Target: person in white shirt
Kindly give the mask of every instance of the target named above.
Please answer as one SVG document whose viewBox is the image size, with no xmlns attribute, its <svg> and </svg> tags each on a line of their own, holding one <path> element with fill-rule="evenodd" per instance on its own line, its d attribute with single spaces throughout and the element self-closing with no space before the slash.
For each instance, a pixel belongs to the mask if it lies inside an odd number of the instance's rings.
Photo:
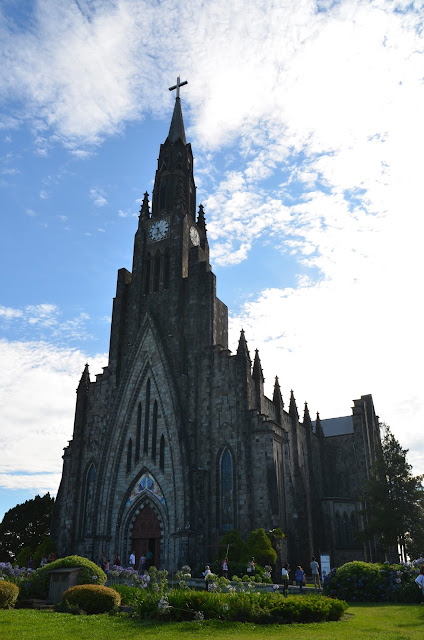
<svg viewBox="0 0 424 640">
<path fill-rule="evenodd" d="M 282 567 L 281 571 L 282 581 L 283 590 L 283 594 L 286 598 L 288 595 L 289 573 L 289 568 L 288 564 L 286 564 Z"/>
<path fill-rule="evenodd" d="M 207 576 L 210 574 L 212 574 L 212 572 L 209 565 L 206 565 L 205 568 L 205 572 L 204 570 L 203 575 L 205 579 L 205 587 L 208 592 L 208 581 Z"/>
<path fill-rule="evenodd" d="M 415 580 L 415 582 L 421 590 L 421 592 L 424 598 L 424 565 L 422 565 L 420 569 L 420 573 L 419 574 Z"/>
<path fill-rule="evenodd" d="M 129 557 L 129 564 L 130 568 L 135 568 L 135 565 L 136 561 L 134 551 L 131 551 L 131 553 Z"/>
</svg>

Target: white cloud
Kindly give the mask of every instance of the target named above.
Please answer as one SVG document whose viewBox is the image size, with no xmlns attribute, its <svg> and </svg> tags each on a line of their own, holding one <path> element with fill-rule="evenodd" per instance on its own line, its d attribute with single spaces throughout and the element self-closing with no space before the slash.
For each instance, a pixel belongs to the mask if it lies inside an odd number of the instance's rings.
<svg viewBox="0 0 424 640">
<path fill-rule="evenodd" d="M 23 311 L 19 309 L 15 309 L 8 307 L 0 306 L 0 316 L 1 316 L 6 319 L 21 318 L 23 315 Z"/>
<path fill-rule="evenodd" d="M 49 339 L 56 339 L 62 341 L 84 341 L 93 337 L 87 330 L 87 325 L 90 320 L 90 315 L 84 312 L 79 312 L 77 316 L 67 320 L 63 319 L 61 310 L 54 304 L 43 303 L 36 305 L 28 305 L 21 309 L 16 309 L 8 307 L 0 306 L 0 320 L 6 328 L 13 323 L 20 323 L 24 328 L 29 326 L 31 329 L 31 335 L 36 335 L 34 331 L 38 330 L 40 338 L 45 339 L 47 335 Z"/>
<path fill-rule="evenodd" d="M 55 473 L 19 474 L 8 474 L 0 473 L 0 487 L 11 490 L 23 489 L 41 495 L 49 492 L 54 495 L 57 493 L 61 477 L 61 473 Z"/>
<path fill-rule="evenodd" d="M 75 404 L 75 390 L 88 357 L 80 351 L 62 348 L 41 342 L 10 342 L 0 340 L 0 356 L 2 364 L 0 371 L 0 405 L 2 409 L 2 418 L 0 432 L 0 449 L 8 453 L 0 460 L 0 486 L 8 488 L 24 488 L 36 491 L 56 491 L 60 477 L 62 450 L 72 436 Z M 88 359 L 92 372 L 98 372 L 105 364 L 106 356 L 102 354 Z"/>
<path fill-rule="evenodd" d="M 97 188 L 92 188 L 90 191 L 90 197 L 95 205 L 99 207 L 103 207 L 107 204 L 107 200 L 105 196 L 103 191 Z"/>
</svg>

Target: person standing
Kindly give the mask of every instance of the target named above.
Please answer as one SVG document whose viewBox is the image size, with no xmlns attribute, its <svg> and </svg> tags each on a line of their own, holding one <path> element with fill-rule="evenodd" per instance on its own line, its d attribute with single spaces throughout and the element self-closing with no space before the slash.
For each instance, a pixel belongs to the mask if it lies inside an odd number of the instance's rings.
<svg viewBox="0 0 424 640">
<path fill-rule="evenodd" d="M 299 593 L 302 594 L 303 592 L 303 587 L 305 578 L 305 574 L 303 568 L 299 565 L 296 570 L 295 578 L 296 582 L 296 584 L 299 588 Z"/>
<path fill-rule="evenodd" d="M 315 556 L 314 558 L 313 556 L 311 563 L 310 562 L 310 567 L 312 571 L 312 575 L 315 589 L 316 588 L 321 589 L 319 571 L 320 568 L 318 563 Z"/>
<path fill-rule="evenodd" d="M 249 577 L 253 577 L 255 574 L 255 561 L 254 557 L 252 557 L 249 562 L 247 568 L 247 572 Z"/>
<path fill-rule="evenodd" d="M 146 556 L 142 553 L 139 564 L 139 574 L 143 576 L 146 568 Z"/>
<path fill-rule="evenodd" d="M 222 562 L 222 570 L 223 576 L 224 578 L 228 578 L 228 558 L 229 557 L 225 556 Z"/>
<path fill-rule="evenodd" d="M 136 561 L 134 551 L 132 550 L 129 557 L 129 567 L 133 569 L 135 568 L 135 565 Z"/>
<path fill-rule="evenodd" d="M 415 580 L 415 582 L 421 590 L 421 593 L 424 598 L 424 565 L 422 565 L 420 569 L 420 573 L 419 574 Z"/>
<path fill-rule="evenodd" d="M 212 572 L 209 565 L 207 565 L 205 566 L 205 570 L 203 573 L 205 580 L 205 587 L 208 592 L 208 576 L 213 573 Z"/>
<path fill-rule="evenodd" d="M 288 595 L 289 573 L 289 568 L 288 564 L 286 564 L 282 567 L 281 571 L 282 581 L 283 590 L 283 594 L 286 598 Z"/>
</svg>

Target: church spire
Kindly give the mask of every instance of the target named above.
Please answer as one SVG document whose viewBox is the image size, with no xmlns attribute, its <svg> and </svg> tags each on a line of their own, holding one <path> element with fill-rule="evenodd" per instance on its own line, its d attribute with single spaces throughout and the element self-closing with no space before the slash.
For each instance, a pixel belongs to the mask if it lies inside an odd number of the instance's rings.
<svg viewBox="0 0 424 640">
<path fill-rule="evenodd" d="M 89 366 L 88 363 L 86 363 L 82 374 L 80 380 L 77 390 L 77 392 L 78 392 L 83 389 L 87 389 L 88 386 L 90 382 Z"/>
<path fill-rule="evenodd" d="M 278 377 L 276 375 L 275 379 L 273 395 L 273 402 L 275 406 L 276 410 L 276 416 L 279 423 L 281 424 L 282 420 L 282 415 L 284 404 L 279 383 Z"/>
<path fill-rule="evenodd" d="M 180 139 L 186 146 L 186 140 L 180 99 L 179 94 L 180 87 L 189 83 L 186 81 L 180 83 L 180 75 L 177 79 L 177 84 L 169 88 L 170 91 L 177 89 L 176 97 L 172 119 L 167 140 L 173 145 L 176 141 Z"/>
<path fill-rule="evenodd" d="M 309 411 L 307 402 L 305 402 L 304 410 L 303 425 L 311 431 L 313 430 L 313 427 Z"/>
<path fill-rule="evenodd" d="M 264 378 L 259 355 L 258 349 L 255 349 L 255 354 L 252 373 L 252 376 L 255 381 L 258 381 L 263 384 L 264 382 Z"/>
<path fill-rule="evenodd" d="M 275 379 L 273 395 L 273 401 L 276 405 L 280 405 L 283 409 L 284 405 L 284 404 L 280 388 L 278 376 L 276 376 Z"/>
<path fill-rule="evenodd" d="M 293 417 L 298 421 L 299 417 L 293 390 L 292 389 L 290 395 L 289 414 Z"/>
<path fill-rule="evenodd" d="M 148 201 L 149 195 L 147 191 L 144 194 L 143 201 L 140 210 L 140 220 L 145 220 L 149 219 L 150 215 L 149 206 L 149 199 Z"/>
<path fill-rule="evenodd" d="M 249 364 L 249 370 L 251 366 L 251 362 L 250 355 L 245 336 L 245 333 L 243 329 L 241 329 L 239 341 L 237 351 L 237 355 Z"/>
<path fill-rule="evenodd" d="M 324 436 L 324 434 L 320 418 L 319 413 L 317 411 L 315 432 L 318 437 L 323 438 Z"/>
<path fill-rule="evenodd" d="M 197 224 L 199 229 L 204 230 L 202 231 L 206 232 L 206 225 L 204 212 L 204 208 L 202 204 L 199 205 Z"/>
</svg>

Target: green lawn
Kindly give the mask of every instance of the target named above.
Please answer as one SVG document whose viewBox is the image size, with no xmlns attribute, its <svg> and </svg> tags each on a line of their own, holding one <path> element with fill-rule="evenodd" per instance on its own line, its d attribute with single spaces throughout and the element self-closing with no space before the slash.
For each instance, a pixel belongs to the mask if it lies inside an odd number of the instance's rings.
<svg viewBox="0 0 424 640">
<path fill-rule="evenodd" d="M 186 640 L 210 638 L 214 640 L 227 640 L 231 636 L 236 640 L 260 640 L 313 638 L 313 640 L 406 640 L 423 638 L 424 606 L 416 605 L 400 605 L 358 604 L 350 607 L 342 621 L 307 625 L 263 626 L 246 623 L 230 623 L 217 621 L 181 623 L 146 624 L 130 619 L 123 614 L 113 618 L 107 615 L 93 616 L 75 616 L 44 611 L 22 610 L 0 610 L 0 640 L 155 640 L 159 637 L 163 640 Z"/>
</svg>

